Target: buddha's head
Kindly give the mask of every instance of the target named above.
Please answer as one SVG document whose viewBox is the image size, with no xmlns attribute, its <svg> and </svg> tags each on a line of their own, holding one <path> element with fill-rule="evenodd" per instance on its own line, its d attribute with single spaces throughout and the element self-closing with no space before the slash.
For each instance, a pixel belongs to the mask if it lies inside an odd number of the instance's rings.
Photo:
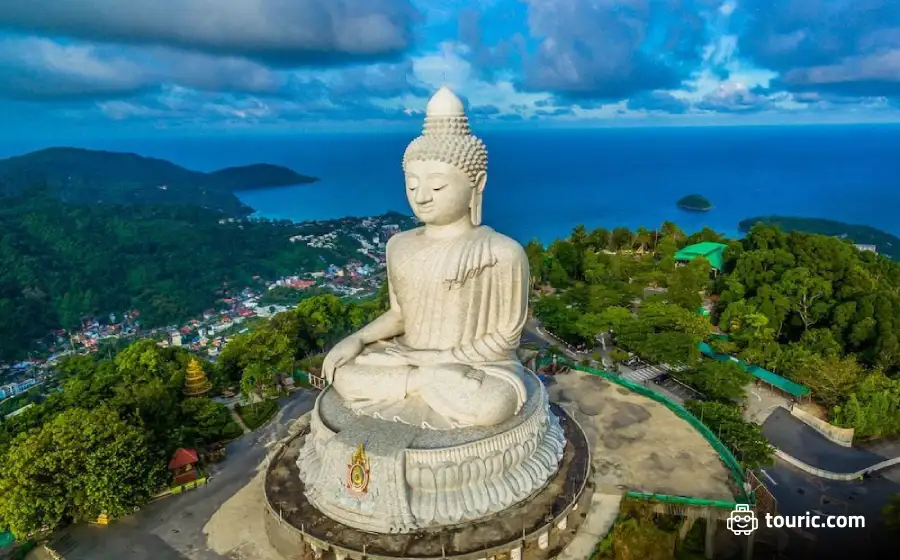
<svg viewBox="0 0 900 560">
<path fill-rule="evenodd" d="M 483 142 L 471 134 L 462 102 L 447 87 L 442 87 L 428 103 L 423 133 L 409 144 L 404 155 L 403 166 L 406 177 L 407 197 L 415 215 L 426 224 L 443 225 L 454 223 L 468 215 L 473 225 L 481 225 L 482 194 L 486 184 L 487 152 Z"/>
</svg>

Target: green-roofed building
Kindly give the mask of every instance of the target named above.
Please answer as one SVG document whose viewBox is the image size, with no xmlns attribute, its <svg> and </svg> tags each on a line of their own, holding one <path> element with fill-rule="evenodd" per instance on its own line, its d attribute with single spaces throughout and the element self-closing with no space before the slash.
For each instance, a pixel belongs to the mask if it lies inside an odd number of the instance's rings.
<svg viewBox="0 0 900 560">
<path fill-rule="evenodd" d="M 705 258 L 709 263 L 713 271 L 717 274 L 723 271 L 724 267 L 724 252 L 727 247 L 725 244 L 712 242 L 702 242 L 696 244 L 690 245 L 676 252 L 675 257 L 676 263 L 685 264 L 699 257 Z"/>
</svg>

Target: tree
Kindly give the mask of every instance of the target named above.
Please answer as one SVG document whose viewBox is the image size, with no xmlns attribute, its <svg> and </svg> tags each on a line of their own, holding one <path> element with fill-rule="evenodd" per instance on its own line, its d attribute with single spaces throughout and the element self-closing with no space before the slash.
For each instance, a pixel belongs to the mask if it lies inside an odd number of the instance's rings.
<svg viewBox="0 0 900 560">
<path fill-rule="evenodd" d="M 677 267 L 668 278 L 668 298 L 670 302 L 679 305 L 692 312 L 696 312 L 702 303 L 701 293 L 709 282 L 710 267 L 708 261 L 702 258 L 698 258 L 691 261 L 685 266 Z"/>
<path fill-rule="evenodd" d="M 857 437 L 882 437 L 900 431 L 900 380 L 890 378 L 877 371 L 866 376 L 844 403 L 834 407 L 832 421 L 837 425 L 854 429 Z"/>
<path fill-rule="evenodd" d="M 752 382 L 753 377 L 732 361 L 724 362 L 713 360 L 704 360 L 697 369 L 684 374 L 678 374 L 685 382 L 695 388 L 710 399 L 727 403 L 743 402 L 745 395 L 745 387 Z"/>
<path fill-rule="evenodd" d="M 529 265 L 530 273 L 530 279 L 533 288 L 545 282 L 545 271 L 544 266 L 545 253 L 542 245 L 538 240 L 534 240 L 525 245 L 525 250 Z"/>
<path fill-rule="evenodd" d="M 241 391 L 244 396 L 254 404 L 260 400 L 273 396 L 276 392 L 276 378 L 275 371 L 262 362 L 254 362 L 247 365 L 244 369 L 240 384 Z"/>
<path fill-rule="evenodd" d="M 210 399 L 186 399 L 181 404 L 181 414 L 187 421 L 182 428 L 181 439 L 185 445 L 197 446 L 204 445 L 239 436 L 242 432 L 241 428 L 236 424 L 226 406 Z"/>
<path fill-rule="evenodd" d="M 849 396 L 861 382 L 866 374 L 865 370 L 854 357 L 843 358 L 832 356 L 825 358 L 815 356 L 799 367 L 793 370 L 793 375 L 796 380 L 808 386 L 819 402 L 829 408 L 836 406 Z"/>
<path fill-rule="evenodd" d="M 706 338 L 711 327 L 707 319 L 676 305 L 645 301 L 640 308 L 637 317 L 620 308 L 610 308 L 606 320 L 612 325 L 617 345 L 653 362 L 674 365 L 692 365 L 698 362 L 700 358 L 698 343 Z"/>
<path fill-rule="evenodd" d="M 582 269 L 582 253 L 574 243 L 562 240 L 558 240 L 551 244 L 548 250 L 565 273 L 568 279 L 579 280 L 583 278 Z"/>
<path fill-rule="evenodd" d="M 628 353 L 618 349 L 614 347 L 609 353 L 609 357 L 613 362 L 614 364 L 618 364 L 628 359 Z"/>
<path fill-rule="evenodd" d="M 629 248 L 633 237 L 631 231 L 623 227 L 617 227 L 612 232 L 610 236 L 609 249 L 613 251 L 618 251 L 624 249 Z"/>
<path fill-rule="evenodd" d="M 746 422 L 742 419 L 740 410 L 732 405 L 715 402 L 688 401 L 685 405 L 686 409 L 703 422 L 724 443 L 731 448 L 744 467 L 753 470 L 772 464 L 773 449 L 763 433 L 761 426 Z"/>
<path fill-rule="evenodd" d="M 798 267 L 788 271 L 783 275 L 778 289 L 786 295 L 790 302 L 791 309 L 798 314 L 802 321 L 805 330 L 807 330 L 827 313 L 829 306 L 826 299 L 830 297 L 832 292 L 832 287 L 831 283 L 820 277 L 812 275 L 808 268 Z"/>
<path fill-rule="evenodd" d="M 115 517 L 127 514 L 135 506 L 143 503 L 160 488 L 166 477 L 164 456 L 148 449 L 147 434 L 140 429 L 123 422 L 114 410 L 101 407 L 90 411 L 76 408 L 62 412 L 51 422 L 27 434 L 23 434 L 0 462 L 0 520 L 18 536 L 24 536 L 45 526 L 56 528 L 68 521 L 96 518 L 102 512 Z"/>
</svg>

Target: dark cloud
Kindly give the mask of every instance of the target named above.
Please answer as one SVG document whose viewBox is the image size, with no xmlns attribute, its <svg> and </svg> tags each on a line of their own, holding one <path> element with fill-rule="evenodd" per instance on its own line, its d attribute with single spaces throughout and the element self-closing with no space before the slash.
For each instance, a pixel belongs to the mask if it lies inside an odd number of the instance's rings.
<svg viewBox="0 0 900 560">
<path fill-rule="evenodd" d="M 62 45 L 46 39 L 34 38 L 0 38 L 0 95 L 19 100 L 42 100 L 46 101 L 116 97 L 130 95 L 150 89 L 156 85 L 156 81 L 145 73 L 141 65 L 126 57 L 112 53 L 100 54 L 95 47 L 79 45 Z"/>
<path fill-rule="evenodd" d="M 10 0 L 0 1 L 0 28 L 108 42 L 171 46 L 215 54 L 252 58 L 279 65 L 325 65 L 376 60 L 401 54 L 411 46 L 412 27 L 419 16 L 408 0 Z"/>
<path fill-rule="evenodd" d="M 738 44 L 741 55 L 756 64 L 779 73 L 780 77 L 772 82 L 771 89 L 798 92 L 819 92 L 851 96 L 900 96 L 900 0 L 745 0 L 739 3 L 742 17 L 736 21 L 741 27 Z"/>
<path fill-rule="evenodd" d="M 284 76 L 252 61 L 231 57 L 215 57 L 198 53 L 185 53 L 157 47 L 150 48 L 99 46 L 81 43 L 64 43 L 36 37 L 0 37 L 0 96 L 33 101 L 55 101 L 124 97 L 156 89 L 168 83 L 202 90 L 231 91 L 273 95 L 287 86 L 288 82 Z"/>
<path fill-rule="evenodd" d="M 408 94 L 426 96 L 428 90 L 414 79 L 411 61 L 344 67 L 305 76 L 295 72 L 277 71 L 250 60 L 233 57 L 221 57 L 160 47 L 117 47 L 79 43 L 62 44 L 45 38 L 0 38 L 0 97 L 32 101 L 102 100 L 129 97 L 171 86 L 221 93 L 245 93 L 257 96 L 300 100 L 329 99 L 335 103 L 370 98 L 387 98 Z"/>
<path fill-rule="evenodd" d="M 719 3 L 705 0 L 670 0 L 663 2 L 649 2 L 645 0 L 572 0 L 564 2 L 549 2 L 545 0 L 523 0 L 529 5 L 528 22 L 531 37 L 537 41 L 537 46 L 524 64 L 524 77 L 520 87 L 533 91 L 548 91 L 574 99 L 591 99 L 614 100 L 626 98 L 638 92 L 677 87 L 701 62 L 701 51 L 708 38 L 703 15 Z"/>
<path fill-rule="evenodd" d="M 690 105 L 683 100 L 675 97 L 669 93 L 656 91 L 652 92 L 641 93 L 629 99 L 627 103 L 627 108 L 631 110 L 639 110 L 677 114 L 685 113 L 689 109 Z"/>
</svg>

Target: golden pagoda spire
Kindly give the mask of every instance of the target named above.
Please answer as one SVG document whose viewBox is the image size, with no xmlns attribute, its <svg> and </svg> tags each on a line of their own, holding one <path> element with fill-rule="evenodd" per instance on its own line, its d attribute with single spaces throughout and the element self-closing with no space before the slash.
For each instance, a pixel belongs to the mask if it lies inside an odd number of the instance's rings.
<svg viewBox="0 0 900 560">
<path fill-rule="evenodd" d="M 210 391 L 212 386 L 211 382 L 207 379 L 206 375 L 197 359 L 193 357 L 189 360 L 185 382 L 185 386 L 183 391 L 185 395 L 193 397 L 204 395 Z"/>
</svg>

